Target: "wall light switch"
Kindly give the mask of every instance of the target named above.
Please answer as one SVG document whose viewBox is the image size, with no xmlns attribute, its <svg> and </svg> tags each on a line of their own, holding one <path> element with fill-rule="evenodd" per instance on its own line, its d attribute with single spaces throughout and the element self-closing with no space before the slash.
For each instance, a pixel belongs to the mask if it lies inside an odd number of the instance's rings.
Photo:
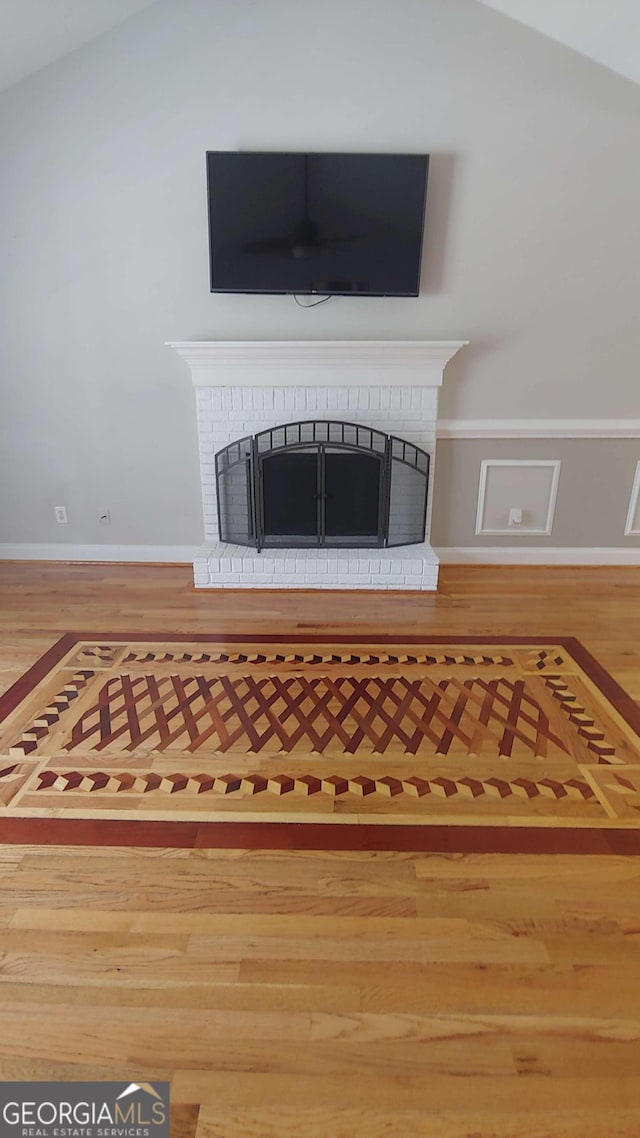
<svg viewBox="0 0 640 1138">
<path fill-rule="evenodd" d="M 522 509 L 518 507 L 513 507 L 509 509 L 508 524 L 511 527 L 516 527 L 522 525 Z"/>
</svg>

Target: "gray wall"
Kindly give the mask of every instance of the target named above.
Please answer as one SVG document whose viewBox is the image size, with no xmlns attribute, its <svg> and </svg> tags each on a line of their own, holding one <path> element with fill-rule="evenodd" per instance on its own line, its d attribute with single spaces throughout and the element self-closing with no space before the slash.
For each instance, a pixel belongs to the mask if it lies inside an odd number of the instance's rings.
<svg viewBox="0 0 640 1138">
<path fill-rule="evenodd" d="M 639 88 L 471 0 L 322 0 L 167 0 L 0 96 L 0 265 L 2 420 L 0 424 L 0 542 L 197 543 L 202 537 L 194 405 L 188 372 L 163 341 L 208 338 L 466 338 L 472 342 L 447 369 L 441 412 L 447 418 L 636 416 L 640 327 L 637 312 L 640 146 Z M 427 150 L 432 156 L 422 294 L 417 300 L 345 298 L 304 312 L 288 297 L 210 296 L 208 285 L 204 152 L 208 148 Z M 437 541 L 458 534 L 456 519 L 438 516 Z M 66 504 L 71 524 L 55 526 L 53 504 Z M 448 479 L 438 473 L 438 502 L 448 502 Z M 595 527 L 587 544 L 598 545 L 611 531 Z M 112 527 L 99 527 L 98 515 L 109 507 Z"/>
</svg>

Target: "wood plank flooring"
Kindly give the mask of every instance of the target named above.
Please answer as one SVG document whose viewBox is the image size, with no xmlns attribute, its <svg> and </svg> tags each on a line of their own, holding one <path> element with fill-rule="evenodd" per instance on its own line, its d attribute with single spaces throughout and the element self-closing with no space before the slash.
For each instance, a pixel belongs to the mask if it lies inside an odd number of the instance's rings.
<svg viewBox="0 0 640 1138">
<path fill-rule="evenodd" d="M 0 846 L 0 1079 L 172 1080 L 173 1138 L 593 1138 L 636 1138 L 640 1133 L 640 864 L 634 857 L 243 850 L 178 850 Z M 65 631 L 93 628 L 238 632 L 407 633 L 466 635 L 563 635 L 579 637 L 636 701 L 640 698 L 640 572 L 632 570 L 444 569 L 439 596 L 194 593 L 185 567 L 128 567 L 0 564 L 0 687 L 5 689 Z"/>
</svg>

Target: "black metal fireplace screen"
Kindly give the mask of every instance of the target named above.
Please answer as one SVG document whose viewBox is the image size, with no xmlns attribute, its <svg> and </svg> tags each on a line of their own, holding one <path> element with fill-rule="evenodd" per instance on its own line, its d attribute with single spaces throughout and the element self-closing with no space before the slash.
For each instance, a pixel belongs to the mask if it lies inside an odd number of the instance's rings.
<svg viewBox="0 0 640 1138">
<path fill-rule="evenodd" d="M 424 541 L 430 454 L 406 441 L 354 423 L 319 420 L 311 420 L 282 425 L 235 441 L 215 455 L 219 530 L 221 541 L 262 548 L 307 547 L 311 546 L 365 548 L 412 544 Z"/>
</svg>

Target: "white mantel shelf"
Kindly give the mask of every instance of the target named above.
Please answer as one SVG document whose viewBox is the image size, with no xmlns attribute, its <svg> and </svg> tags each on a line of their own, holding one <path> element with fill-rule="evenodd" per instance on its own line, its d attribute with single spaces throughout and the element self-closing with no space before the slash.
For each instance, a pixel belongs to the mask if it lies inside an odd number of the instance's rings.
<svg viewBox="0 0 640 1138">
<path fill-rule="evenodd" d="M 320 384 L 324 387 L 345 385 L 345 371 L 351 383 L 363 383 L 369 386 L 442 386 L 445 365 L 467 341 L 366 341 L 201 341 L 167 342 L 190 367 L 194 387 L 259 386 L 294 386 Z"/>
</svg>

